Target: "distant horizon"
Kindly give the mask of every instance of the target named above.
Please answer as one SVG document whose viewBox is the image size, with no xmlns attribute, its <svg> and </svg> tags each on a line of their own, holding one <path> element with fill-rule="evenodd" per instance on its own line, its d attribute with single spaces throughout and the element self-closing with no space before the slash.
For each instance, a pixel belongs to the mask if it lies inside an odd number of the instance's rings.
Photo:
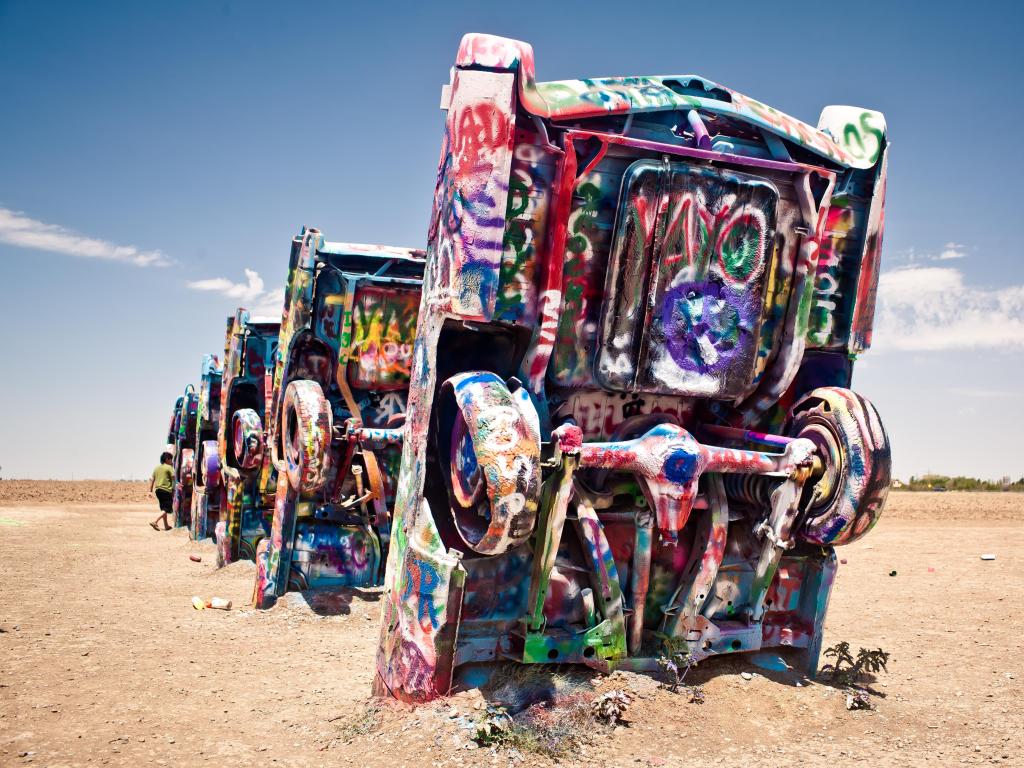
<svg viewBox="0 0 1024 768">
<path fill-rule="evenodd" d="M 197 377 L 204 352 L 223 353 L 224 319 L 243 304 L 255 314 L 279 315 L 291 239 L 303 225 L 317 226 L 331 240 L 424 247 L 442 132 L 439 96 L 463 33 L 479 30 L 531 42 L 542 81 L 619 74 L 698 73 L 812 124 L 826 104 L 856 104 L 885 113 L 892 147 L 874 347 L 854 364 L 853 388 L 876 405 L 892 441 L 894 476 L 959 473 L 980 478 L 1024 475 L 1024 385 L 1024 262 L 1011 180 L 1024 177 L 1024 152 L 1000 150 L 997 163 L 979 150 L 1011 141 L 1002 126 L 1024 123 L 1024 100 L 1010 97 L 1024 80 L 1017 36 L 1024 9 L 1007 2 L 979 15 L 951 6 L 929 7 L 927 33 L 907 34 L 922 21 L 917 8 L 874 2 L 851 14 L 844 8 L 799 2 L 785 14 L 758 6 L 736 13 L 727 34 L 685 35 L 693 14 L 672 2 L 648 2 L 643 19 L 622 18 L 620 6 L 594 0 L 583 14 L 572 5 L 519 4 L 513 9 L 456 1 L 443 5 L 350 6 L 313 0 L 286 6 L 260 1 L 85 6 L 71 2 L 0 3 L 0 96 L 9 114 L 0 161 L 0 301 L 12 320 L 0 340 L 6 375 L 0 377 L 0 466 L 24 479 L 145 478 L 158 457 L 172 404 Z M 815 46 L 767 44 L 774 40 L 816 40 Z M 966 111 L 950 94 L 963 95 L 980 108 Z M 311 27 L 321 42 L 297 43 Z"/>
</svg>

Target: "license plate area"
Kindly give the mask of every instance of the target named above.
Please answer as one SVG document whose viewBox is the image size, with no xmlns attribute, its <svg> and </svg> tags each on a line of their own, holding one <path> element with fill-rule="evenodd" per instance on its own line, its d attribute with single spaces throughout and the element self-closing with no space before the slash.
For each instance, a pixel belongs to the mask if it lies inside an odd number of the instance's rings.
<svg viewBox="0 0 1024 768">
<path fill-rule="evenodd" d="M 745 174 L 686 163 L 639 160 L 624 175 L 606 281 L 595 374 L 601 385 L 614 391 L 639 392 L 733 400 L 744 393 L 753 376 L 771 257 L 773 253 L 779 192 L 771 182 Z"/>
</svg>

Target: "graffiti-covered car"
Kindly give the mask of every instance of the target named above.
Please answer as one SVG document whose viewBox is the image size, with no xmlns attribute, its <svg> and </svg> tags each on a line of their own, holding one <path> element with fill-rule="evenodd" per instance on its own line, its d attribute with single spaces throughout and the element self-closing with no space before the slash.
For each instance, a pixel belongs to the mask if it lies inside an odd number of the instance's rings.
<svg viewBox="0 0 1024 768">
<path fill-rule="evenodd" d="M 466 35 L 441 100 L 448 115 L 433 207 L 387 573 L 375 690 L 411 701 L 446 694 L 458 664 L 499 660 L 650 668 L 665 644 L 701 657 L 768 648 L 799 648 L 807 669 L 815 670 L 836 562 L 834 547 L 863 537 L 879 517 L 890 482 L 890 445 L 874 407 L 849 389 L 853 360 L 870 345 L 882 233 L 887 151 L 885 120 L 878 111 L 826 106 L 816 128 L 700 76 L 640 77 L 537 82 L 531 46 L 495 36 Z"/>
<path fill-rule="evenodd" d="M 383 554 L 389 541 L 390 509 L 400 452 L 395 446 L 403 422 L 424 263 L 423 250 L 328 242 L 317 229 L 306 228 L 293 240 L 273 388 L 267 443 L 278 477 L 271 535 L 260 544 L 254 604 L 268 608 L 287 590 L 380 584 L 383 574 Z"/>
<path fill-rule="evenodd" d="M 268 417 L 272 378 L 280 328 L 279 320 L 252 316 L 245 308 L 239 308 L 227 322 L 223 372 L 220 392 L 217 443 L 222 493 L 222 513 L 215 525 L 218 563 L 222 566 L 241 559 L 255 560 L 256 545 L 269 533 L 275 491 L 276 473 L 265 450 L 265 427 Z"/>
<path fill-rule="evenodd" d="M 168 427 L 164 449 L 173 456 L 177 439 L 179 418 L 184 398 L 179 396 L 175 401 L 172 411 Z"/>
<path fill-rule="evenodd" d="M 174 484 L 172 500 L 173 527 L 190 527 L 195 461 L 194 457 L 198 408 L 198 398 L 193 385 L 189 384 L 185 389 L 183 395 L 176 400 L 168 436 L 168 442 L 172 447 L 173 460 L 172 465 Z"/>
<path fill-rule="evenodd" d="M 199 391 L 196 396 L 195 434 L 193 444 L 192 491 L 191 496 L 190 537 L 195 540 L 203 539 L 212 534 L 219 516 L 222 492 L 220 482 L 220 463 L 217 443 L 219 422 L 222 372 L 217 355 L 206 354 L 201 365 Z"/>
</svg>

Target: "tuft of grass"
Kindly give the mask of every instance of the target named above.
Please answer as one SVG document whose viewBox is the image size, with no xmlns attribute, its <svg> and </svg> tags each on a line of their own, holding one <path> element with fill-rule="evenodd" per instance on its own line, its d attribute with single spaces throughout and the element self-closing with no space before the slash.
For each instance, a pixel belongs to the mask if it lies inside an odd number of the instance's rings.
<svg viewBox="0 0 1024 768">
<path fill-rule="evenodd" d="M 474 741 L 483 746 L 494 746 L 527 754 L 541 755 L 557 760 L 573 755 L 597 733 L 622 722 L 622 716 L 632 699 L 623 691 L 611 691 L 594 698 L 580 692 L 564 697 L 556 705 L 546 701 L 533 704 L 517 714 L 511 715 L 502 707 L 489 706 L 476 726 Z"/>
<path fill-rule="evenodd" d="M 538 698 L 552 699 L 579 691 L 590 686 L 591 672 L 570 668 L 565 670 L 553 668 L 548 665 L 508 663 L 499 666 L 492 675 L 485 688 L 512 710 L 517 711 Z"/>
</svg>

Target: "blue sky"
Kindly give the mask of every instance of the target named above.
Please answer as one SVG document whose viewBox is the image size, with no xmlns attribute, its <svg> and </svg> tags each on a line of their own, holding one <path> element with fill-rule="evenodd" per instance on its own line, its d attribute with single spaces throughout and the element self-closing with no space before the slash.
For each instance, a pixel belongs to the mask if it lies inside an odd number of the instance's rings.
<svg viewBox="0 0 1024 768">
<path fill-rule="evenodd" d="M 1023 120 L 1020 5 L 932 3 L 918 11 L 910 3 L 704 5 L 676 3 L 259 3 L 61 3 L 0 1 L 0 301 L 5 319 L 0 339 L 0 471 L 3 477 L 143 477 L 155 462 L 173 399 L 197 376 L 203 351 L 222 351 L 224 317 L 238 304 L 273 306 L 285 277 L 289 241 L 304 223 L 321 228 L 330 239 L 420 246 L 425 239 L 442 123 L 438 97 L 463 32 L 480 30 L 532 42 L 540 80 L 631 74 L 700 73 L 812 123 L 825 103 L 878 108 L 887 115 L 892 151 L 876 348 L 858 362 L 853 385 L 876 403 L 892 437 L 896 474 L 932 472 L 1024 476 L 1024 270 L 1016 182 L 1024 176 L 1024 155 L 1015 134 Z"/>
</svg>

